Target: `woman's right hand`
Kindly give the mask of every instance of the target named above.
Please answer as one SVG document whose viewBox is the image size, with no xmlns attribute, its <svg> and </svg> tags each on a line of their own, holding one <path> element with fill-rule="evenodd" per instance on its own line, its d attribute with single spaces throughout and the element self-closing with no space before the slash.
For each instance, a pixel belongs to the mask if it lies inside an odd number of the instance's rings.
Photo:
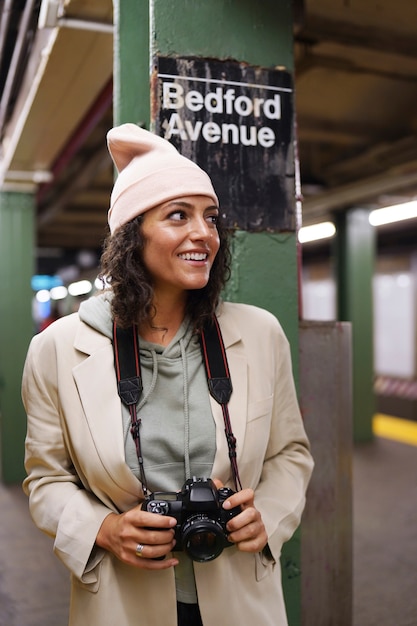
<svg viewBox="0 0 417 626">
<path fill-rule="evenodd" d="M 140 506 L 136 507 L 122 514 L 110 513 L 104 520 L 97 535 L 96 544 L 101 547 L 111 552 L 120 560 L 130 565 L 144 569 L 153 570 L 167 569 L 178 564 L 178 560 L 174 558 L 161 559 L 171 552 L 175 545 L 173 528 L 176 524 L 175 518 L 147 512 L 142 510 Z M 143 546 L 139 556 L 136 551 L 139 546 Z"/>
</svg>

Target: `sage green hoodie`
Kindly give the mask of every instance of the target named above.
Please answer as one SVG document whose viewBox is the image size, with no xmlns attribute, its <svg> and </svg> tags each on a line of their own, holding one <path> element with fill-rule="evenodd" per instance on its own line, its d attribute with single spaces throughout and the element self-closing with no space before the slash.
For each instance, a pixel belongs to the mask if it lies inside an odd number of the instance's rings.
<svg viewBox="0 0 417 626">
<path fill-rule="evenodd" d="M 179 491 L 186 480 L 191 477 L 210 477 L 215 453 L 215 426 L 211 411 L 207 382 L 198 339 L 193 332 L 189 320 L 185 319 L 169 346 L 165 347 L 140 339 L 140 357 L 143 391 L 138 407 L 138 417 L 141 421 L 140 438 L 148 491 Z M 80 319 L 102 334 L 112 339 L 111 293 L 105 292 L 82 303 L 79 310 Z M 191 561 L 178 551 L 175 555 L 180 557 L 180 564 L 176 567 L 177 597 L 182 602 L 197 602 Z M 139 470 L 136 449 L 130 430 L 130 414 L 125 406 L 121 404 L 121 421 L 124 433 L 126 462 L 139 479 Z"/>
</svg>

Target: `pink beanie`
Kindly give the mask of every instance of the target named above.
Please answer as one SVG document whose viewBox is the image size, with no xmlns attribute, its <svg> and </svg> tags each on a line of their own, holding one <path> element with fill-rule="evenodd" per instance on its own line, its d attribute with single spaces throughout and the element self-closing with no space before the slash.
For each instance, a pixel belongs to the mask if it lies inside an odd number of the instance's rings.
<svg viewBox="0 0 417 626">
<path fill-rule="evenodd" d="M 209 196 L 217 206 L 218 200 L 209 177 L 203 170 L 192 161 L 180 155 L 173 145 L 164 139 L 134 124 L 128 123 L 110 130 L 107 135 L 108 149 L 119 174 L 115 182 L 111 196 L 108 218 L 111 233 L 113 233 L 117 228 L 150 209 L 175 198 L 192 195 L 202 195 Z"/>
</svg>

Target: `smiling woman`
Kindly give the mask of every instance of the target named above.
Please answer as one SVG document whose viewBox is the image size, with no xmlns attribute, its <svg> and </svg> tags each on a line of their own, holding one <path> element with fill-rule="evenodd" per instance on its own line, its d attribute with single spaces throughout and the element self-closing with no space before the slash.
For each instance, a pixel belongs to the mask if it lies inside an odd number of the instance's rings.
<svg viewBox="0 0 417 626">
<path fill-rule="evenodd" d="M 208 175 L 194 163 L 182 157 L 168 141 L 128 123 L 108 132 L 108 147 L 119 173 L 112 192 L 109 214 L 110 231 L 100 263 L 108 288 L 81 304 L 78 312 L 57 321 L 33 339 L 28 353 L 23 380 L 23 397 L 28 416 L 25 488 L 36 525 L 55 538 L 55 552 L 72 573 L 70 625 L 175 626 L 216 626 L 223 623 L 226 605 L 228 626 L 286 626 L 287 622 L 278 564 L 282 546 L 298 525 L 313 464 L 296 399 L 288 343 L 278 322 L 270 313 L 253 306 L 222 302 L 219 297 L 230 272 L 229 238 L 221 219 L 218 200 Z"/>
<path fill-rule="evenodd" d="M 154 301 L 158 303 L 157 312 L 165 315 L 175 333 L 185 314 L 188 290 L 201 289 L 207 285 L 212 267 L 220 245 L 217 229 L 218 208 L 208 196 L 190 196 L 186 199 L 178 199 L 165 203 L 146 212 L 142 224 L 142 232 L 145 242 L 143 253 L 143 260 L 152 280 L 154 295 Z M 176 312 L 177 324 L 173 325 L 173 312 Z M 152 320 L 158 324 L 161 320 Z M 160 309 L 165 308 L 165 312 Z"/>
</svg>

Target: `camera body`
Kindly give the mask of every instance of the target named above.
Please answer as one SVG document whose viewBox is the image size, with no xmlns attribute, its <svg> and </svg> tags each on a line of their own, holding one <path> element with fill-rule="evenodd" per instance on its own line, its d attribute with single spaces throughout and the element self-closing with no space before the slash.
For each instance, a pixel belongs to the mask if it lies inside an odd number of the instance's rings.
<svg viewBox="0 0 417 626">
<path fill-rule="evenodd" d="M 240 506 L 226 511 L 222 506 L 223 502 L 236 492 L 226 487 L 217 489 L 212 479 L 198 478 L 193 477 L 185 482 L 180 492 L 156 492 L 148 495 L 142 505 L 142 509 L 150 512 L 174 517 L 177 521 L 175 528 L 176 551 L 185 551 L 192 560 L 199 562 L 205 562 L 217 558 L 225 548 L 234 545 L 227 540 L 226 523 L 241 512 Z"/>
</svg>

